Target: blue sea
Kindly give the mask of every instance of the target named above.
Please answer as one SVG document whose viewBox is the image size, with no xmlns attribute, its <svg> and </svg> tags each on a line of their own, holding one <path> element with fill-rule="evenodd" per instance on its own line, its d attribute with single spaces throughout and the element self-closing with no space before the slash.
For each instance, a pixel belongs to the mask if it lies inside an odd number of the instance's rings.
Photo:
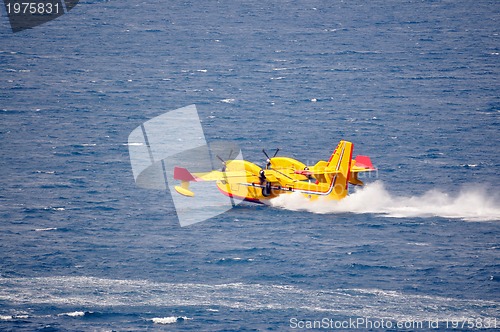
<svg viewBox="0 0 500 332">
<path fill-rule="evenodd" d="M 13 33 L 2 5 L 0 13 L 0 331 L 278 331 L 317 330 L 500 330 L 500 82 L 500 2 L 495 0 L 349 1 L 103 1 L 85 0 L 59 18 L 29 30 Z M 141 124 L 168 111 L 196 104 L 207 142 L 229 141 L 239 145 L 245 158 L 264 166 L 263 148 L 313 164 L 329 157 L 341 138 L 355 143 L 354 154 L 368 155 L 379 171 L 363 177 L 365 188 L 350 188 L 352 194 L 342 202 L 311 203 L 291 195 L 274 200 L 270 206 L 245 203 L 213 218 L 184 228 L 179 225 L 170 191 L 142 189 L 135 184 L 129 154 L 128 135 Z"/>
</svg>

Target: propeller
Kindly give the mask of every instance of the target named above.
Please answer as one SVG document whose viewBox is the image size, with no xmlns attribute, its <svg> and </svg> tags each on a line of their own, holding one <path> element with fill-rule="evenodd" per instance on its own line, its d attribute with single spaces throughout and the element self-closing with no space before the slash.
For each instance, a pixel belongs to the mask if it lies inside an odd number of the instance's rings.
<svg viewBox="0 0 500 332">
<path fill-rule="evenodd" d="M 275 154 L 274 152 L 273 157 L 269 157 L 269 156 L 265 150 L 266 149 L 262 149 L 262 151 L 265 155 L 267 157 L 266 164 L 266 169 L 268 169 L 271 165 L 271 158 L 277 157 L 276 156 L 278 153 L 280 149 L 281 148 L 277 148 L 275 151 Z"/>
<path fill-rule="evenodd" d="M 232 148 L 229 153 L 228 158 L 225 160 L 218 155 L 215 156 L 221 161 L 222 165 L 222 172 L 225 172 L 227 163 L 227 160 L 230 160 L 233 152 Z"/>
</svg>

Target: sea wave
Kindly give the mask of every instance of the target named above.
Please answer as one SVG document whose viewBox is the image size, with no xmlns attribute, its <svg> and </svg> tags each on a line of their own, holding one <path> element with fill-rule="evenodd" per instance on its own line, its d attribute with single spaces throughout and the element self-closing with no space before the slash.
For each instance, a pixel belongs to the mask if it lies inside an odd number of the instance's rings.
<svg viewBox="0 0 500 332">
<path fill-rule="evenodd" d="M 93 312 L 77 311 L 73 311 L 75 312 L 71 312 L 61 313 L 57 315 L 60 316 L 77 317 L 82 317 L 88 314 L 90 314 Z"/>
<path fill-rule="evenodd" d="M 19 320 L 28 319 L 29 317 L 29 315 L 23 314 L 19 314 L 17 315 L 0 315 L 0 321 L 6 321 Z"/>
<path fill-rule="evenodd" d="M 50 227 L 48 228 L 36 228 L 35 231 L 38 232 L 51 231 L 59 229 L 54 227 Z"/>
<path fill-rule="evenodd" d="M 220 307 L 250 311 L 267 310 L 303 310 L 313 312 L 324 312 L 338 315 L 381 318 L 396 320 L 439 320 L 466 317 L 500 318 L 497 309 L 500 305 L 498 301 L 467 299 L 415 294 L 372 288 L 351 288 L 326 290 L 302 288 L 290 285 L 234 283 L 222 284 L 164 283 L 142 280 L 105 279 L 92 277 L 58 277 L 36 278 L 0 278 L 0 301 L 16 304 L 44 304 L 54 306 L 58 305 L 91 308 L 121 306 L 134 307 L 146 306 L 169 307 L 175 308 L 189 306 L 213 308 Z M 160 324 L 168 324 L 189 318 L 172 316 L 152 318 L 153 322 Z M 88 312 L 79 310 L 61 314 L 70 317 L 80 317 Z M 5 316 L 4 320 L 11 318 Z"/>
<path fill-rule="evenodd" d="M 171 317 L 163 317 L 153 318 L 151 319 L 153 323 L 163 325 L 176 323 L 181 321 L 185 321 L 190 319 L 192 319 L 185 316 L 177 316 L 179 317 L 173 316 L 169 316 Z"/>
</svg>

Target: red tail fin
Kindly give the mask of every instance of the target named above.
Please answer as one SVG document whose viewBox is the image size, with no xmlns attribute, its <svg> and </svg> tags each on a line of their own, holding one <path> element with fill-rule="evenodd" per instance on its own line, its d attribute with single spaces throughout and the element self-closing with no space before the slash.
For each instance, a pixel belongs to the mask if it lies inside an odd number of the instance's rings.
<svg viewBox="0 0 500 332">
<path fill-rule="evenodd" d="M 186 168 L 178 167 L 174 167 L 174 179 L 184 181 L 189 181 L 187 182 L 193 181 L 197 181 L 197 180 Z"/>
<path fill-rule="evenodd" d="M 373 165 L 369 156 L 365 156 L 359 155 L 355 158 L 356 162 L 355 164 L 358 168 L 359 167 L 367 169 L 375 169 Z"/>
</svg>

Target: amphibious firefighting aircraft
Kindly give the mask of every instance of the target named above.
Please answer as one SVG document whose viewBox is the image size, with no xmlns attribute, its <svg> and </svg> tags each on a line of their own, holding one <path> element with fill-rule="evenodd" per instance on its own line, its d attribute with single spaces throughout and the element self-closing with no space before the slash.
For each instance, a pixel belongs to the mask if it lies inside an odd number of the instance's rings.
<svg viewBox="0 0 500 332">
<path fill-rule="evenodd" d="M 257 203 L 262 203 L 277 196 L 294 192 L 302 193 L 312 200 L 322 196 L 334 200 L 339 200 L 347 196 L 349 183 L 356 185 L 364 185 L 358 178 L 358 173 L 375 171 L 369 156 L 358 156 L 352 160 L 353 143 L 342 140 L 337 146 L 328 161 L 320 160 L 313 166 L 308 166 L 297 160 L 287 157 L 277 157 L 278 148 L 272 158 L 263 150 L 267 158 L 266 167 L 262 168 L 251 162 L 244 160 L 235 160 L 225 161 L 218 156 L 223 165 L 221 170 L 197 173 L 191 173 L 186 168 L 174 167 L 174 179 L 181 181 L 180 185 L 175 186 L 175 190 L 182 195 L 190 197 L 194 196 L 194 192 L 190 190 L 190 182 L 215 181 L 218 188 L 224 195 Z"/>
</svg>

